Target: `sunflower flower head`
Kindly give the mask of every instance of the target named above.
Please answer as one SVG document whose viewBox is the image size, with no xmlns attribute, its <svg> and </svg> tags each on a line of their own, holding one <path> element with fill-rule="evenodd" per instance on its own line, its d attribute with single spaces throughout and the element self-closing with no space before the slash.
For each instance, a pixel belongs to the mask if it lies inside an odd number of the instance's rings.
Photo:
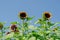
<svg viewBox="0 0 60 40">
<path fill-rule="evenodd" d="M 20 17 L 18 18 L 21 18 L 23 20 L 27 18 L 27 16 L 26 12 L 20 12 L 18 16 Z"/>
<path fill-rule="evenodd" d="M 3 24 L 1 22 L 0 25 L 0 30 L 3 28 Z"/>
<path fill-rule="evenodd" d="M 47 20 L 49 20 L 51 18 L 51 14 L 48 12 L 44 12 L 43 14 L 43 18 Z"/>
<path fill-rule="evenodd" d="M 18 28 L 17 30 L 17 25 L 16 24 L 12 24 L 10 28 L 11 30 L 11 32 L 19 32 Z"/>
<path fill-rule="evenodd" d="M 16 24 L 12 24 L 10 28 L 13 32 L 14 31 L 17 29 L 17 25 Z"/>
</svg>

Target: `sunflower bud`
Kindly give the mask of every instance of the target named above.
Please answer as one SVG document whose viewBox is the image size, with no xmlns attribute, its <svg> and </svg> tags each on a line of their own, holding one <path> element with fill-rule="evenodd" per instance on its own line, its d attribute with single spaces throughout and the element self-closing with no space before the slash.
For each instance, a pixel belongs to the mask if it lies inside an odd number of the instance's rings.
<svg viewBox="0 0 60 40">
<path fill-rule="evenodd" d="M 48 12 L 44 12 L 43 17 L 45 20 L 49 20 L 51 18 L 51 14 Z"/>
<path fill-rule="evenodd" d="M 10 32 L 7 32 L 6 35 L 10 34 Z"/>
<path fill-rule="evenodd" d="M 0 25 L 0 30 L 3 28 L 3 24 L 1 22 Z"/>
<path fill-rule="evenodd" d="M 58 29 L 58 28 L 54 28 L 53 31 L 59 30 Z"/>
<path fill-rule="evenodd" d="M 19 18 L 21 18 L 23 20 L 27 18 L 27 16 L 26 12 L 20 12 L 19 14 Z"/>
</svg>

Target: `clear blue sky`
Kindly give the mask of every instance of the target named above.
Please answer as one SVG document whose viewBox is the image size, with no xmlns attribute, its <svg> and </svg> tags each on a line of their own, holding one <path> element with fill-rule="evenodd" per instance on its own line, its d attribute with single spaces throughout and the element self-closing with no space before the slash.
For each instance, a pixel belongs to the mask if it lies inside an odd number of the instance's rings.
<svg viewBox="0 0 60 40">
<path fill-rule="evenodd" d="M 7 22 L 8 25 L 11 21 L 19 21 L 18 16 L 17 16 L 20 11 L 24 11 L 28 13 L 29 16 L 35 16 L 34 21 L 35 21 L 39 18 L 41 18 L 42 13 L 46 11 L 47 11 L 51 12 L 53 16 L 52 17 L 52 21 L 56 22 L 60 22 L 60 0 L 0 0 L 0 21 L 3 22 Z"/>
</svg>

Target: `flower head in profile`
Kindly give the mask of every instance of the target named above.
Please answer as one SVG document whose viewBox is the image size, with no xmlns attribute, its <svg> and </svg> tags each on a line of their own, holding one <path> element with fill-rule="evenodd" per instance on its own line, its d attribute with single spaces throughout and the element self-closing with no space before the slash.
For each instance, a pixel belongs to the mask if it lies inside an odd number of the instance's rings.
<svg viewBox="0 0 60 40">
<path fill-rule="evenodd" d="M 20 18 L 23 19 L 27 18 L 27 16 L 26 12 L 20 12 L 19 15 Z"/>
<path fill-rule="evenodd" d="M 1 22 L 0 25 L 0 30 L 3 28 L 3 24 Z"/>
<path fill-rule="evenodd" d="M 44 12 L 43 17 L 43 18 L 48 19 L 52 18 L 51 17 L 51 14 L 48 12 Z"/>
</svg>

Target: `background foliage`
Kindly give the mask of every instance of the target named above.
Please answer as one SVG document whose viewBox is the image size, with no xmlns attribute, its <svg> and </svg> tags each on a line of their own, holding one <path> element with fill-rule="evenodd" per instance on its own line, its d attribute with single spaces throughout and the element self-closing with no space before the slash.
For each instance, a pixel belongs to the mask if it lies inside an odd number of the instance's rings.
<svg viewBox="0 0 60 40">
<path fill-rule="evenodd" d="M 29 17 L 26 12 L 20 12 L 18 15 L 19 19 L 23 22 L 22 23 L 15 21 L 16 22 L 11 22 L 11 25 L 6 27 L 4 25 L 5 23 L 4 22 L 0 22 L 0 40 L 60 40 L 60 35 L 59 37 L 60 33 L 60 26 L 57 25 L 60 24 L 60 22 L 54 23 L 53 24 L 50 20 L 52 15 L 50 14 L 52 13 L 46 12 L 43 13 L 41 19 L 40 17 L 37 21 L 36 20 L 34 24 L 35 24 L 35 25 L 31 25 L 30 26 L 30 21 L 35 17 Z M 35 26 L 37 24 L 39 25 L 37 26 Z M 7 31 L 8 30 L 10 31 Z"/>
</svg>

